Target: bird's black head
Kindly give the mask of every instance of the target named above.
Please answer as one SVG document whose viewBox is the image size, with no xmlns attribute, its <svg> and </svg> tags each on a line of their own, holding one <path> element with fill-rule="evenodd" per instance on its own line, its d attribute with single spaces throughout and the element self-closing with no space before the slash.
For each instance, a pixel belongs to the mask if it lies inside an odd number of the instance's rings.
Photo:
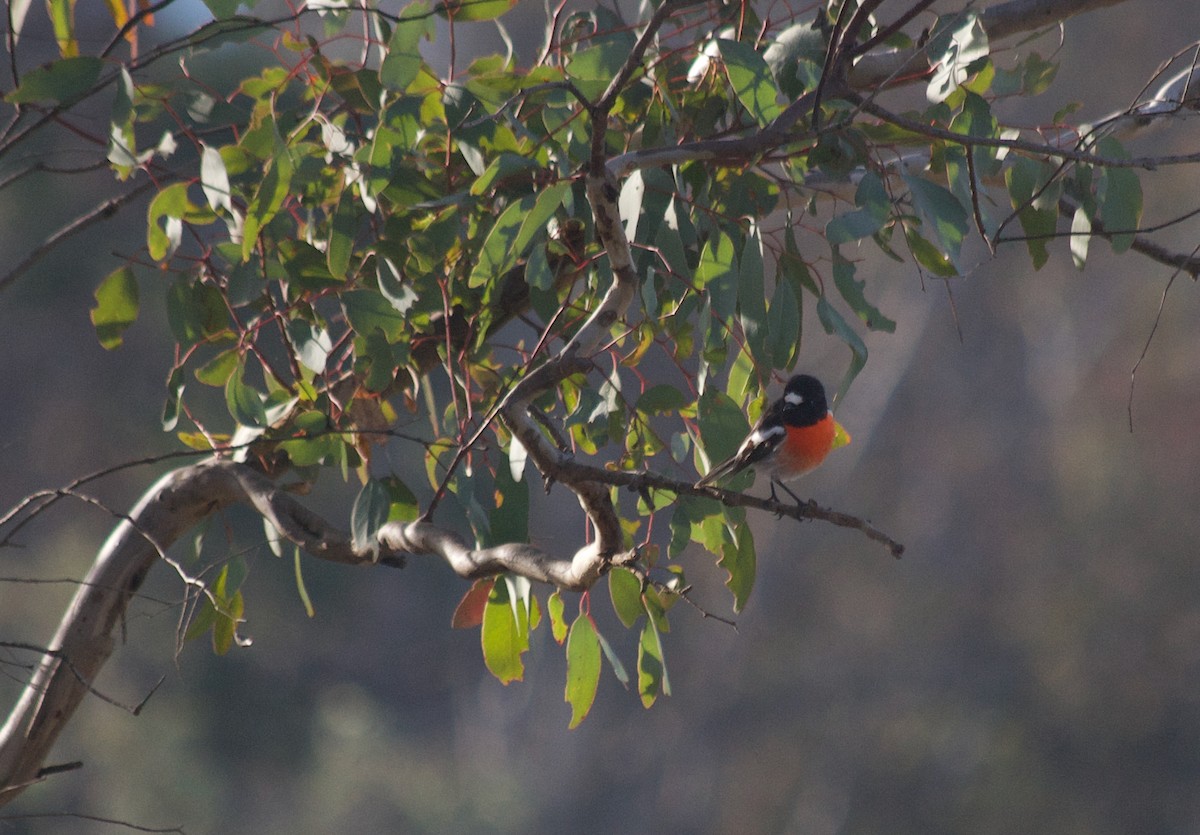
<svg viewBox="0 0 1200 835">
<path fill-rule="evenodd" d="M 800 374 L 792 377 L 787 383 L 781 402 L 789 418 L 788 422 L 794 425 L 810 425 L 823 419 L 829 410 L 825 390 L 821 382 L 811 375 Z"/>
</svg>

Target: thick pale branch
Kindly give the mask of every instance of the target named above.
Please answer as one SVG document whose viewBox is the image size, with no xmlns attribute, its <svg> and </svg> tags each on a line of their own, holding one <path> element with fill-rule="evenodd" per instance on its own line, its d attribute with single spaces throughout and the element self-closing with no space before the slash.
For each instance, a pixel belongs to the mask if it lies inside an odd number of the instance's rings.
<svg viewBox="0 0 1200 835">
<path fill-rule="evenodd" d="M 582 591 L 591 587 L 613 563 L 633 560 L 636 556 L 631 553 L 616 556 L 602 553 L 596 541 L 580 549 L 569 559 L 554 558 L 536 547 L 522 543 L 510 543 L 483 549 L 473 549 L 456 534 L 425 522 L 390 523 L 380 530 L 380 544 L 389 551 L 438 556 L 445 560 L 457 575 L 470 579 L 492 575 L 507 571 L 535 581 L 574 591 Z"/>
<path fill-rule="evenodd" d="M 0 732 L 0 807 L 45 774 L 41 767 L 58 735 L 72 717 L 114 649 L 114 632 L 122 621 L 128 605 L 154 564 L 164 557 L 165 551 L 200 520 L 237 502 L 248 505 L 264 517 L 285 537 L 318 558 L 351 565 L 402 564 L 406 553 L 429 554 L 443 558 L 460 576 L 475 577 L 506 571 L 575 591 L 589 588 L 611 564 L 635 559 L 632 553 L 621 554 L 610 544 L 619 533 L 605 535 L 567 559 L 557 559 L 527 544 L 509 544 L 487 549 L 471 549 L 458 536 L 428 523 L 390 523 L 381 529 L 376 547 L 357 547 L 347 535 L 302 505 L 293 495 L 248 465 L 215 458 L 170 472 L 151 487 L 105 542 L 23 692 Z M 606 493 L 604 487 L 591 481 L 585 490 Z"/>
</svg>

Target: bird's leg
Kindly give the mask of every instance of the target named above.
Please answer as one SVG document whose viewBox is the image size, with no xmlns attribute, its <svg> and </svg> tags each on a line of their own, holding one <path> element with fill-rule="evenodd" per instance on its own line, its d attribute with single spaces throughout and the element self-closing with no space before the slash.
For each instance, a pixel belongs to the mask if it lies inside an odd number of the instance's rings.
<svg viewBox="0 0 1200 835">
<path fill-rule="evenodd" d="M 776 496 L 774 488 L 776 484 L 789 496 L 793 499 L 798 506 L 805 504 L 799 497 L 781 482 L 773 479 L 772 482 L 771 495 L 772 501 L 776 500 Z"/>
</svg>

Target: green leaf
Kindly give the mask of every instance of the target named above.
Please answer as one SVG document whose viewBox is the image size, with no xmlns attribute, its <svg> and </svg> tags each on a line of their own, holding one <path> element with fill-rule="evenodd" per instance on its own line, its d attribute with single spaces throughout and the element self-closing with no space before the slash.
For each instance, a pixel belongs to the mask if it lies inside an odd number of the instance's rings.
<svg viewBox="0 0 1200 835">
<path fill-rule="evenodd" d="M 204 3 L 219 23 L 233 16 L 240 4 L 240 0 L 204 0 Z"/>
<path fill-rule="evenodd" d="M 102 60 L 95 57 L 66 57 L 30 71 L 23 76 L 19 86 L 4 97 L 9 104 L 20 104 L 51 101 L 61 104 L 69 104 L 91 90 L 97 81 L 103 66 Z"/>
<path fill-rule="evenodd" d="M 596 635 L 603 653 L 613 670 L 614 674 L 621 684 L 627 687 L 629 682 L 629 675 L 624 665 L 602 633 L 597 630 Z"/>
<path fill-rule="evenodd" d="M 347 279 L 358 226 L 357 201 L 351 188 L 344 188 L 330 223 L 330 235 L 326 249 L 326 262 L 332 277 L 341 282 Z"/>
<path fill-rule="evenodd" d="M 752 46 L 734 40 L 718 39 L 716 42 L 735 92 L 740 102 L 760 126 L 765 126 L 774 120 L 783 109 L 778 102 L 780 94 L 771 71 L 763 57 L 756 52 Z"/>
<path fill-rule="evenodd" d="M 937 277 L 950 277 L 958 275 L 957 268 L 947 255 L 913 228 L 906 225 L 904 230 L 907 244 L 916 262 Z"/>
<path fill-rule="evenodd" d="M 725 529 L 725 534 L 721 549 L 722 556 L 718 564 L 730 574 L 725 583 L 734 596 L 734 611 L 739 613 L 743 610 L 753 587 L 756 576 L 756 552 L 750 526 L 739 526 L 735 531 L 722 524 Z"/>
<path fill-rule="evenodd" d="M 861 338 L 823 295 L 818 300 L 817 309 L 818 317 L 827 334 L 838 336 L 851 350 L 852 358 L 847 371 L 839 387 L 839 391 L 844 393 L 855 378 L 865 365 L 867 358 L 867 348 Z"/>
<path fill-rule="evenodd" d="M 565 620 L 564 611 L 565 605 L 560 590 L 556 589 L 549 597 L 547 601 L 547 608 L 550 619 L 552 635 L 555 641 L 561 645 L 566 640 L 568 633 L 568 626 Z"/>
<path fill-rule="evenodd" d="M 240 590 L 235 592 L 231 597 L 224 601 L 221 610 L 217 611 L 212 630 L 212 637 L 214 652 L 218 655 L 225 655 L 233 647 L 237 634 L 237 628 L 244 615 L 244 599 Z"/>
<path fill-rule="evenodd" d="M 772 352 L 772 365 L 776 368 L 790 368 L 798 352 L 801 333 L 800 309 L 795 293 L 787 280 L 777 280 L 775 289 L 768 312 L 767 320 Z"/>
<path fill-rule="evenodd" d="M 688 403 L 687 398 L 677 387 L 667 384 L 657 384 L 647 389 L 639 398 L 636 405 L 637 410 L 647 414 L 676 414 Z"/>
<path fill-rule="evenodd" d="M 713 314 L 721 321 L 727 321 L 734 313 L 737 302 L 737 289 L 738 273 L 734 244 L 731 237 L 720 229 L 716 234 L 705 243 L 694 277 L 697 289 L 707 289 L 711 302 Z"/>
<path fill-rule="evenodd" d="M 439 15 L 455 22 L 491 20 L 501 16 L 516 5 L 517 0 L 446 0 L 435 7 L 435 11 Z"/>
<path fill-rule="evenodd" d="M 904 179 L 909 188 L 915 207 L 925 219 L 932 231 L 934 240 L 939 243 L 943 251 L 953 262 L 957 262 L 963 241 L 968 231 L 968 213 L 952 192 L 938 184 L 917 175 L 905 175 Z"/>
<path fill-rule="evenodd" d="M 891 333 L 895 331 L 896 323 L 884 315 L 866 300 L 864 293 L 865 281 L 856 281 L 854 277 L 855 273 L 855 265 L 835 252 L 833 259 L 833 275 L 835 284 L 843 298 L 859 318 L 869 329 Z"/>
<path fill-rule="evenodd" d="M 290 150 L 273 123 L 271 129 L 275 147 L 266 163 L 266 171 L 254 196 L 247 207 L 243 230 L 242 253 L 243 261 L 247 261 L 257 245 L 258 237 L 262 230 L 276 215 L 290 192 L 294 167 Z"/>
<path fill-rule="evenodd" d="M 266 413 L 263 401 L 258 391 L 243 381 L 244 366 L 231 375 L 225 387 L 226 403 L 230 414 L 239 425 L 250 427 L 265 427 L 267 423 Z"/>
<path fill-rule="evenodd" d="M 379 547 L 378 536 L 379 530 L 388 520 L 390 508 L 390 495 L 388 490 L 379 480 L 372 478 L 364 484 L 354 502 L 351 512 L 351 527 L 352 547 L 359 552 L 370 551 L 377 553 Z"/>
<path fill-rule="evenodd" d="M 664 661 L 661 637 L 652 620 L 648 619 L 641 632 L 638 653 L 638 688 L 640 697 L 644 707 L 651 707 L 660 694 L 671 695 Z"/>
<path fill-rule="evenodd" d="M 566 68 L 567 75 L 585 97 L 591 100 L 596 100 L 602 95 L 629 55 L 629 42 L 625 39 L 612 39 L 571 53 Z"/>
<path fill-rule="evenodd" d="M 704 441 L 704 451 L 707 457 L 706 469 L 732 455 L 748 433 L 750 426 L 742 409 L 727 395 L 711 386 L 704 391 L 699 401 L 698 416 L 698 426 L 700 434 Z"/>
<path fill-rule="evenodd" d="M 346 316 L 355 332 L 367 338 L 378 329 L 389 342 L 397 342 L 409 328 L 408 318 L 402 314 L 385 298 L 373 291 L 362 290 L 344 293 L 340 296 Z"/>
<path fill-rule="evenodd" d="M 301 558 L 301 549 L 297 546 L 294 550 L 294 574 L 298 593 L 307 616 L 311 618 L 315 617 L 315 610 L 303 578 Z"/>
<path fill-rule="evenodd" d="M 498 279 L 507 273 L 523 255 L 537 233 L 544 230 L 549 220 L 562 204 L 570 190 L 570 183 L 562 182 L 550 187 L 536 196 L 528 196 L 511 205 L 503 212 L 489 232 L 469 280 L 469 287 L 479 287 Z"/>
<path fill-rule="evenodd" d="M 838 245 L 868 237 L 878 231 L 888 220 L 891 209 L 891 201 L 881 179 L 872 171 L 866 171 L 856 190 L 855 203 L 858 209 L 833 217 L 826 226 L 826 238 L 830 245 Z"/>
<path fill-rule="evenodd" d="M 495 480 L 495 501 L 489 512 L 489 524 L 493 540 L 498 543 L 528 542 L 529 498 L 528 480 L 515 481 L 510 467 L 501 466 L 497 468 Z"/>
<path fill-rule="evenodd" d="M 619 567 L 611 570 L 608 577 L 609 590 L 614 610 L 622 624 L 627 628 L 632 628 L 636 622 L 645 612 L 642 600 L 642 584 L 636 575 L 628 569 Z"/>
<path fill-rule="evenodd" d="M 151 258 L 161 261 L 174 251 L 182 241 L 182 221 L 198 224 L 212 223 L 217 217 L 209 210 L 203 209 L 190 201 L 187 190 L 189 185 L 185 182 L 179 182 L 168 186 L 160 191 L 151 202 L 148 208 L 147 244 Z M 160 227 L 160 221 L 166 218 L 166 228 Z"/>
<path fill-rule="evenodd" d="M 601 662 L 601 650 L 597 632 L 589 615 L 581 612 L 569 629 L 566 647 L 567 668 L 565 694 L 565 699 L 572 707 L 571 729 L 577 727 L 587 715 L 594 701 L 598 685 Z"/>
<path fill-rule="evenodd" d="M 384 88 L 398 92 L 406 90 L 419 75 L 423 62 L 419 49 L 421 38 L 433 39 L 435 28 L 427 3 L 422 0 L 408 4 L 401 12 L 388 44 L 387 53 L 380 67 L 379 79 Z"/>
<path fill-rule="evenodd" d="M 769 365 L 770 359 L 767 349 L 768 335 L 768 324 L 764 278 L 765 269 L 761 233 L 758 223 L 751 223 L 739 261 L 738 318 L 749 350 L 756 364 Z"/>
<path fill-rule="evenodd" d="M 163 430 L 167 432 L 173 431 L 177 424 L 182 404 L 182 398 L 185 386 L 183 366 L 176 366 L 171 371 L 167 384 L 168 393 L 161 420 Z"/>
<path fill-rule="evenodd" d="M 524 668 L 521 656 L 528 648 L 528 631 L 521 626 L 519 612 L 514 616 L 514 609 L 510 604 L 507 584 L 497 581 L 491 590 L 484 610 L 481 634 L 481 640 L 485 664 L 495 677 L 504 684 L 523 679 Z"/>
<path fill-rule="evenodd" d="M 387 476 L 379 480 L 387 488 L 390 502 L 388 518 L 388 522 L 411 522 L 416 520 L 420 514 L 419 504 L 415 495 L 405 482 L 395 476 Z M 325 415 L 317 413 L 323 420 Z"/>
<path fill-rule="evenodd" d="M 1139 179 L 1135 171 L 1129 168 L 1106 168 L 1098 188 L 1097 200 L 1100 205 L 1100 219 L 1110 239 L 1113 253 L 1120 254 L 1128 250 L 1133 244 L 1143 211 L 1143 195 Z M 1105 137 L 1097 144 L 1097 152 L 1102 156 L 1118 159 L 1128 159 L 1128 154 L 1120 143 L 1113 137 Z"/>
<path fill-rule="evenodd" d="M 90 316 L 100 343 L 105 349 L 112 350 L 122 345 L 124 332 L 136 321 L 139 311 L 139 297 L 137 283 L 131 268 L 124 265 L 108 275 L 101 283 L 94 293 L 96 305 L 91 311 Z"/>
<path fill-rule="evenodd" d="M 1018 212 L 1018 220 L 1027 239 L 1026 243 L 1034 269 L 1040 269 L 1049 258 L 1048 242 L 1056 230 L 1057 218 L 1057 205 L 1048 205 L 1045 197 L 1051 197 L 1056 204 L 1058 196 L 1054 190 L 1042 190 L 1043 186 L 1054 172 L 1045 164 L 1023 157 L 1018 157 L 1004 173 L 1012 207 Z"/>
<path fill-rule="evenodd" d="M 216 387 L 225 387 L 231 377 L 238 367 L 240 358 L 238 349 L 232 348 L 218 354 L 212 359 L 193 373 L 196 379 L 203 384 Z"/>
</svg>

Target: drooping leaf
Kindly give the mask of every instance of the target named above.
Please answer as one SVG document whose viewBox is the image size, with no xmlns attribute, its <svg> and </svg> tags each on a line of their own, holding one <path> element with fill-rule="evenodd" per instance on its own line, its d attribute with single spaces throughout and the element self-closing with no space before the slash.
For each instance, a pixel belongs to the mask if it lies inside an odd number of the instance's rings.
<svg viewBox="0 0 1200 835">
<path fill-rule="evenodd" d="M 772 367 L 790 369 L 798 352 L 801 335 L 801 320 L 799 304 L 790 282 L 778 279 L 770 305 L 767 318 L 772 354 Z"/>
<path fill-rule="evenodd" d="M 867 362 L 867 347 L 860 337 L 823 295 L 818 300 L 817 309 L 818 317 L 827 334 L 838 336 L 851 350 L 852 359 L 839 387 L 839 393 L 844 393 Z"/>
<path fill-rule="evenodd" d="M 1097 198 L 1100 205 L 1100 219 L 1110 237 L 1113 253 L 1120 254 L 1128 250 L 1132 245 L 1141 221 L 1143 206 L 1143 195 L 1139 178 L 1132 168 L 1112 167 L 1105 169 Z M 1105 137 L 1097 144 L 1097 151 L 1101 156 L 1118 159 L 1128 159 L 1128 154 L 1120 143 L 1114 137 Z"/>
<path fill-rule="evenodd" d="M 508 587 L 504 582 L 498 582 L 493 585 L 484 610 L 481 634 L 481 640 L 485 664 L 495 677 L 504 684 L 523 679 L 524 667 L 521 656 L 529 648 L 527 626 L 519 622 L 519 615 L 514 615 L 514 607 L 510 605 Z"/>
<path fill-rule="evenodd" d="M 549 597 L 547 603 L 548 614 L 550 619 L 552 635 L 555 641 L 561 645 L 566 640 L 568 633 L 568 626 L 565 620 L 564 613 L 565 604 L 560 592 L 557 588 Z"/>
<path fill-rule="evenodd" d="M 597 631 L 596 635 L 604 655 L 611 667 L 615 676 L 621 684 L 627 687 L 630 679 L 627 671 L 624 665 L 608 641 L 603 634 Z"/>
<path fill-rule="evenodd" d="M 721 549 L 722 556 L 718 564 L 729 573 L 726 584 L 734 598 L 733 610 L 740 613 L 744 608 L 754 585 L 757 569 L 755 547 L 750 527 L 742 525 L 737 528 L 736 533 L 727 529 Z"/>
<path fill-rule="evenodd" d="M 895 331 L 896 323 L 884 315 L 865 298 L 866 281 L 855 280 L 855 265 L 835 252 L 832 268 L 835 284 L 843 298 L 859 318 L 869 329 L 891 333 Z"/>
<path fill-rule="evenodd" d="M 214 211 L 222 208 L 228 212 L 232 212 L 232 207 L 230 183 L 224 160 L 219 150 L 209 145 L 202 145 L 200 173 L 201 185 L 209 205 Z"/>
<path fill-rule="evenodd" d="M 225 386 L 225 399 L 230 414 L 239 425 L 250 427 L 265 427 L 267 423 L 266 410 L 260 393 L 243 380 L 244 366 L 240 366 L 230 377 Z"/>
<path fill-rule="evenodd" d="M 737 301 L 737 291 L 738 273 L 734 243 L 728 234 L 721 230 L 706 243 L 701 253 L 699 264 L 696 269 L 694 279 L 697 288 L 707 290 L 711 300 L 712 312 L 719 320 L 724 321 L 733 315 Z"/>
<path fill-rule="evenodd" d="M 306 614 L 310 619 L 315 617 L 315 609 L 303 578 L 301 555 L 301 549 L 297 546 L 294 550 L 294 575 L 298 594 L 300 598 Z"/>
<path fill-rule="evenodd" d="M 904 179 L 910 190 L 914 205 L 925 220 L 933 238 L 953 263 L 957 261 L 969 227 L 968 214 L 962 203 L 948 189 L 921 176 L 905 175 Z"/>
<path fill-rule="evenodd" d="M 1048 201 L 1042 198 L 1050 197 L 1057 201 L 1057 194 L 1042 188 L 1052 174 L 1045 164 L 1022 156 L 1017 158 L 1005 172 L 1005 178 L 1012 206 L 1017 211 L 1020 224 L 1027 239 L 1026 243 L 1034 269 L 1040 269 L 1049 258 L 1048 242 L 1055 232 L 1057 221 L 1057 206 L 1046 205 Z"/>
<path fill-rule="evenodd" d="M 601 649 L 597 632 L 589 615 L 581 612 L 569 629 L 566 646 L 567 670 L 566 676 L 565 699 L 572 709 L 570 728 L 576 728 L 587 715 L 594 701 L 598 685 L 601 662 Z"/>
<path fill-rule="evenodd" d="M 377 552 L 379 547 L 378 534 L 383 525 L 388 521 L 390 506 L 390 498 L 389 491 L 379 480 L 372 478 L 364 484 L 354 502 L 351 512 L 351 526 L 352 544 L 356 551 L 369 551 Z"/>
<path fill-rule="evenodd" d="M 494 583 L 494 578 L 482 578 L 475 580 L 456 608 L 451 621 L 452 628 L 459 629 L 471 628 L 482 625 L 485 608 Z"/>
<path fill-rule="evenodd" d="M 631 628 L 644 613 L 644 607 L 642 602 L 641 581 L 629 569 L 617 567 L 609 571 L 608 580 L 609 590 L 614 610 L 622 624 L 627 628 Z"/>
<path fill-rule="evenodd" d="M 139 311 L 139 297 L 137 283 L 131 268 L 124 265 L 108 275 L 95 291 L 96 306 L 91 310 L 91 320 L 96 330 L 100 344 L 106 349 L 111 350 L 120 346 L 123 342 L 123 333 L 136 321 Z"/>
<path fill-rule="evenodd" d="M 638 654 L 638 688 L 640 697 L 644 707 L 648 708 L 652 706 L 660 694 L 670 695 L 670 688 L 664 661 L 661 637 L 652 619 L 648 619 L 641 631 Z"/>
</svg>

